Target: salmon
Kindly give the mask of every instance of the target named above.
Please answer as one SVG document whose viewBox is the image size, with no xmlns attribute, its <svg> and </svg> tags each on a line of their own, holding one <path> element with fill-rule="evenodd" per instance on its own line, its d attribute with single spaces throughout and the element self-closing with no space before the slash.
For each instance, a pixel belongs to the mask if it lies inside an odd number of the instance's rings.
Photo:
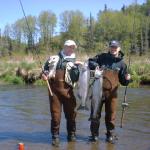
<svg viewBox="0 0 150 150">
<path fill-rule="evenodd" d="M 77 95 L 78 99 L 82 102 L 81 103 L 77 110 L 89 110 L 89 108 L 88 108 L 86 103 L 88 99 L 89 86 L 90 76 L 90 70 L 88 66 L 88 61 L 84 62 L 85 63 L 81 66 L 80 71 L 80 72 L 78 84 Z"/>
<path fill-rule="evenodd" d="M 91 110 L 92 108 L 91 113 L 91 118 L 95 119 L 99 116 L 96 116 L 99 114 L 98 111 L 101 111 L 102 106 L 102 102 L 103 88 L 103 70 L 99 70 L 99 68 L 97 69 L 95 71 L 95 76 L 92 89 L 91 104 Z M 97 70 L 98 70 L 98 75 L 96 75 Z"/>
</svg>

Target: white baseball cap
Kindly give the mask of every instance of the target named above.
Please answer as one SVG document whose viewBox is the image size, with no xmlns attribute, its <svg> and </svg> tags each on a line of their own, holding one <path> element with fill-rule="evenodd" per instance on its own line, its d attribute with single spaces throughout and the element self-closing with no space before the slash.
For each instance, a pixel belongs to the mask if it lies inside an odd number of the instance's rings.
<svg viewBox="0 0 150 150">
<path fill-rule="evenodd" d="M 73 46 L 71 45 L 75 46 L 76 49 L 77 47 L 76 43 L 72 40 L 67 40 L 66 42 L 65 40 L 64 46 Z"/>
</svg>

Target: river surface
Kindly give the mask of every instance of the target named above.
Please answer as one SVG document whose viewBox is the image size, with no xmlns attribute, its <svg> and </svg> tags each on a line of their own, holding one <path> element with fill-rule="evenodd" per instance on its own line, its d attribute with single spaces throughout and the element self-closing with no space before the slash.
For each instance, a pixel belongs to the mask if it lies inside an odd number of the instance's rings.
<svg viewBox="0 0 150 150">
<path fill-rule="evenodd" d="M 121 102 L 123 99 L 124 92 L 124 88 L 119 89 L 118 107 L 116 125 L 116 132 L 119 138 L 116 144 L 109 144 L 105 142 L 105 133 L 104 112 L 102 113 L 99 141 L 96 143 L 88 143 L 88 137 L 90 134 L 89 126 L 90 122 L 88 120 L 89 116 L 89 112 L 77 112 L 77 142 L 73 143 L 68 143 L 66 137 L 66 128 L 64 116 L 62 112 L 62 116 L 60 132 L 60 137 L 61 143 L 59 148 L 51 147 L 50 121 L 50 116 L 48 95 L 47 88 L 42 86 L 20 86 L 8 85 L 2 86 L 1 84 L 0 89 L 0 150 L 18 150 L 18 143 L 23 142 L 25 146 L 25 150 L 150 150 L 150 88 L 129 88 L 127 91 L 127 99 L 129 103 L 129 108 L 125 112 L 125 116 L 124 121 L 123 128 L 120 128 L 121 108 Z"/>
</svg>

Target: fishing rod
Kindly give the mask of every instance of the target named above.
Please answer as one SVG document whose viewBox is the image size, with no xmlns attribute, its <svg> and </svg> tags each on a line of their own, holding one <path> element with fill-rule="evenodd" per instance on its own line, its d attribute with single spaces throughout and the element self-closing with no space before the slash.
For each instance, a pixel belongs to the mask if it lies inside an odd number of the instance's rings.
<svg viewBox="0 0 150 150">
<path fill-rule="evenodd" d="M 22 0 L 19 0 L 20 5 L 25 19 L 29 33 L 30 36 L 32 36 L 32 32 L 31 32 L 27 18 L 24 10 L 23 5 L 21 1 Z M 41 61 L 40 62 L 40 58 L 38 54 L 37 50 L 35 46 L 33 46 L 34 49 L 38 59 L 41 70 L 42 68 L 42 73 L 44 73 L 44 72 Z M 50 95 L 53 96 L 53 94 L 49 83 L 47 79 L 46 81 L 47 85 Z"/>
<path fill-rule="evenodd" d="M 125 111 L 129 104 L 127 102 L 127 91 L 128 85 L 126 85 L 124 94 L 124 98 L 122 104 L 122 112 L 121 119 L 120 128 L 124 127 L 123 126 L 123 122 Z M 128 71 L 126 72 L 129 72 L 130 65 L 131 63 L 131 58 L 129 55 L 129 59 L 128 70 L 127 68 Z"/>
<path fill-rule="evenodd" d="M 136 22 L 135 22 L 136 8 L 137 0 L 135 0 L 135 10 L 134 8 L 135 12 L 134 10 L 133 22 L 132 31 L 132 35 L 131 40 L 132 38 L 131 43 L 131 51 L 132 49 L 135 50 L 136 46 L 135 45 L 136 41 L 135 40 L 135 30 Z M 125 88 L 124 97 L 124 99 L 122 103 L 122 111 L 121 120 L 120 127 L 122 128 L 123 127 L 123 123 L 124 115 L 125 111 L 129 104 L 127 102 L 127 92 L 128 84 Z M 131 62 L 131 56 L 129 52 L 129 56 L 128 65 L 127 72 L 129 72 L 129 70 Z"/>
</svg>

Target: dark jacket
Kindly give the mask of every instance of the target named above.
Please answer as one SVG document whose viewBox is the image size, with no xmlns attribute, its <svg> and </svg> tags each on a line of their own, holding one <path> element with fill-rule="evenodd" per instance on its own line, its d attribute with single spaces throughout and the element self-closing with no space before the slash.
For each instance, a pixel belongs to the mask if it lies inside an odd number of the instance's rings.
<svg viewBox="0 0 150 150">
<path fill-rule="evenodd" d="M 90 58 L 89 61 L 89 67 L 92 71 L 93 70 L 97 67 L 95 66 L 98 66 L 103 68 L 115 70 L 119 72 L 119 82 L 123 85 L 125 86 L 129 84 L 129 80 L 127 80 L 126 81 L 125 76 L 127 73 L 127 65 L 124 63 L 123 58 L 124 55 L 120 50 L 119 55 L 118 57 L 114 57 L 110 52 L 106 53 L 99 54 L 94 57 L 95 58 Z"/>
</svg>

